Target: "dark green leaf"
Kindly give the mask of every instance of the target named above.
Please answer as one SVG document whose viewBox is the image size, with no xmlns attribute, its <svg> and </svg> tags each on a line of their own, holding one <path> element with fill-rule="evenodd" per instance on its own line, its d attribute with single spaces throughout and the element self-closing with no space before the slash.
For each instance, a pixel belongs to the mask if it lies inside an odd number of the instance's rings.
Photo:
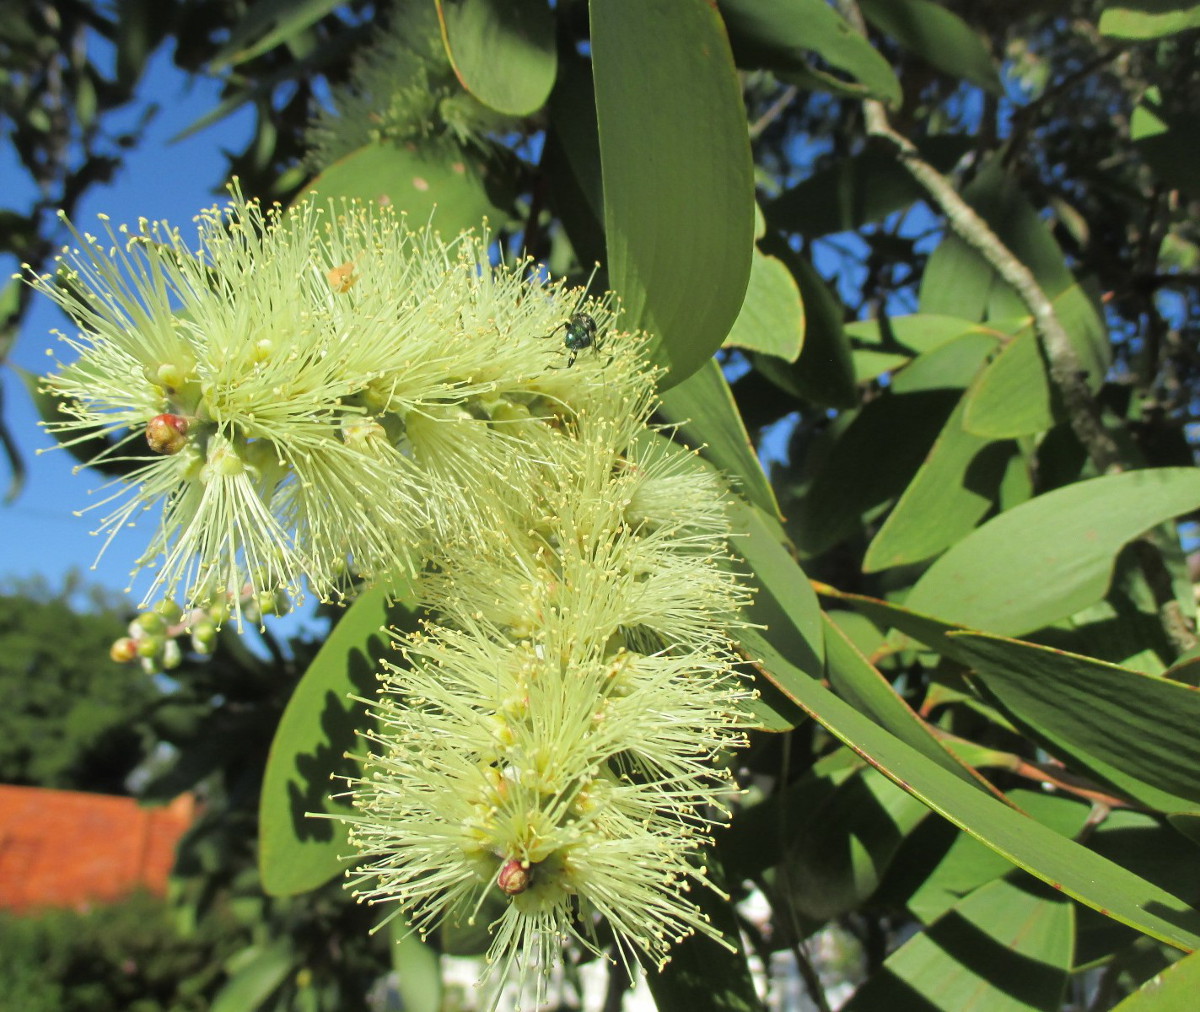
<svg viewBox="0 0 1200 1012">
<path fill-rule="evenodd" d="M 764 356 L 755 356 L 756 367 L 773 382 L 798 397 L 829 407 L 847 408 L 856 406 L 859 401 L 849 343 L 844 332 L 841 306 L 818 273 L 806 260 L 793 252 L 781 241 L 768 237 L 763 249 L 777 257 L 788 266 L 799 287 L 806 318 L 805 340 L 799 359 L 791 366 L 780 360 Z"/>
<path fill-rule="evenodd" d="M 667 385 L 680 382 L 702 367 L 724 340 L 740 309 L 749 279 L 754 231 L 753 170 L 741 92 L 722 24 L 713 7 L 702 0 L 607 0 L 590 4 L 597 117 L 599 129 L 610 284 L 623 301 L 626 326 L 645 328 L 657 339 L 656 360 L 668 368 Z"/>
<path fill-rule="evenodd" d="M 739 66 L 768 69 L 778 72 L 796 71 L 805 73 L 816 87 L 824 82 L 845 87 L 845 82 L 817 68 L 810 55 L 816 54 L 830 65 L 850 75 L 857 82 L 859 95 L 877 98 L 890 106 L 899 106 L 901 99 L 900 85 L 889 64 L 867 39 L 853 28 L 831 7 L 822 0 L 720 0 L 719 6 L 734 43 Z"/>
<path fill-rule="evenodd" d="M 257 0 L 247 8 L 241 20 L 234 25 L 227 41 L 213 58 L 209 67 L 210 72 L 248 61 L 266 52 L 307 28 L 339 6 L 342 0 Z"/>
<path fill-rule="evenodd" d="M 928 724 L 916 715 L 868 660 L 862 656 L 829 618 L 825 617 L 827 664 L 826 671 L 830 686 L 860 713 L 864 714 L 925 756 L 975 787 L 988 791 L 992 789 L 990 784 L 944 748 L 934 736 Z"/>
<path fill-rule="evenodd" d="M 743 643 L 749 652 L 754 653 L 754 640 L 761 635 L 779 652 L 788 657 L 795 665 L 817 677 L 823 669 L 825 644 L 822 617 L 816 595 L 803 571 L 788 552 L 771 526 L 772 522 L 758 507 L 736 501 L 731 508 L 732 547 L 746 562 L 749 570 L 746 582 L 757 590 L 745 617 L 750 621 L 765 628 L 760 632 L 753 629 Z"/>
<path fill-rule="evenodd" d="M 659 1012 L 696 1012 L 699 1008 L 709 1012 L 762 1012 L 763 1006 L 759 1000 L 741 944 L 739 928 L 732 904 L 706 889 L 693 891 L 692 897 L 725 941 L 724 945 L 704 935 L 697 934 L 672 948 L 669 962 L 658 972 L 648 968 L 646 979 Z M 720 871 L 710 864 L 710 872 L 718 886 L 722 886 Z"/>
<path fill-rule="evenodd" d="M 872 1012 L 879 1009 L 918 1008 L 926 1010 L 998 1012 L 1030 1012 L 1060 1009 L 1071 967 L 1074 948 L 1074 918 L 1071 904 L 1045 887 L 1028 881 L 1001 879 L 986 884 L 955 905 L 926 931 L 918 933 L 887 958 L 881 971 L 871 978 L 845 1007 L 848 1012 Z"/>
<path fill-rule="evenodd" d="M 946 423 L 927 457 L 868 547 L 863 563 L 863 571 L 870 572 L 922 561 L 938 554 L 968 534 L 992 507 L 1009 459 L 1016 450 L 1015 442 L 991 442 L 967 432 L 962 426 L 967 400 L 965 396 Z"/>
<path fill-rule="evenodd" d="M 961 78 L 999 97 L 1003 92 L 1003 88 L 991 55 L 982 38 L 957 15 L 930 0 L 861 0 L 860 5 L 867 20 L 933 66 L 954 78 Z"/>
<path fill-rule="evenodd" d="M 888 777 L 975 838 L 1065 894 L 1151 936 L 1188 952 L 1200 946 L 1200 913 L 1181 900 L 1136 875 L 1069 840 L 971 786 L 864 717 L 815 680 L 778 658 L 765 673 L 788 695 L 851 748 Z"/>
<path fill-rule="evenodd" d="M 701 448 L 702 456 L 735 480 L 741 494 L 773 517 L 779 515 L 778 505 L 743 424 L 732 395 L 717 363 L 712 360 L 682 383 L 663 392 L 659 413 L 666 421 L 679 426 L 679 433 L 685 443 Z"/>
<path fill-rule="evenodd" d="M 1196 808 L 1200 798 L 1200 743 L 1195 732 L 1200 723 L 1200 690 L 1085 657 L 1029 643 L 970 632 L 949 634 L 991 696 L 1047 750 L 1077 765 L 1148 807 L 1174 813 Z"/>
<path fill-rule="evenodd" d="M 796 232 L 814 238 L 838 232 L 853 230 L 880 220 L 926 197 L 925 191 L 891 152 L 872 147 L 819 170 L 775 198 L 764 209 L 769 225 L 786 233 Z M 948 171 L 972 143 L 968 137 L 938 136 L 923 142 L 920 148 L 923 157 L 940 170 Z"/>
</svg>

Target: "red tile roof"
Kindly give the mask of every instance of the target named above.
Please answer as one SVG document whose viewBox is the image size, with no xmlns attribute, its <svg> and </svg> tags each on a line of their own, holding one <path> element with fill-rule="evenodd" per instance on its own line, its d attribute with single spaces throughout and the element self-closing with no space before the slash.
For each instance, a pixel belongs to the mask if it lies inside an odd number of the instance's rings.
<svg viewBox="0 0 1200 1012">
<path fill-rule="evenodd" d="M 95 903 L 115 900 L 141 887 L 162 896 L 174 861 L 177 842 L 193 821 L 195 805 L 192 795 L 183 795 L 165 807 L 145 808 L 132 798 L 0 784 L 0 907 L 17 911 L 50 907 L 83 908 Z"/>
</svg>

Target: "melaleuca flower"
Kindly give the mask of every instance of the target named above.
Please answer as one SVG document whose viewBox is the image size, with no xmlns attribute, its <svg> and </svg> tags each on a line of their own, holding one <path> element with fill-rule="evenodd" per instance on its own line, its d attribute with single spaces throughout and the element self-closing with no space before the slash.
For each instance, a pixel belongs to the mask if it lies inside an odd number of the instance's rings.
<svg viewBox="0 0 1200 1012">
<path fill-rule="evenodd" d="M 701 855 L 711 827 L 725 818 L 730 795 L 729 752 L 743 744 L 748 691 L 735 675 L 728 634 L 745 594 L 720 563 L 727 550 L 719 482 L 690 455 L 672 452 L 644 428 L 648 400 L 637 399 L 634 411 L 604 419 L 582 414 L 546 445 L 547 461 L 537 483 L 527 489 L 524 518 L 492 513 L 488 540 L 443 544 L 422 589 L 439 620 L 402 645 L 408 665 L 386 667 L 363 777 L 352 782 L 351 838 L 365 862 L 349 874 L 357 895 L 370 902 L 390 902 L 423 936 L 445 920 L 460 923 L 488 918 L 493 938 L 487 957 L 493 982 L 541 980 L 569 940 L 600 953 L 603 921 L 616 936 L 621 960 L 636 949 L 661 966 L 675 942 L 698 931 L 719 939 L 688 893 L 693 885 L 708 886 Z M 678 502 L 660 508 L 662 483 L 701 494 L 694 524 Z M 626 449 L 639 428 L 647 438 L 636 449 Z"/>
<path fill-rule="evenodd" d="M 66 340 L 77 356 L 46 382 L 63 405 L 64 419 L 48 424 L 68 444 L 103 435 L 111 446 L 101 457 L 127 471 L 94 508 L 108 508 L 100 524 L 106 543 L 150 507 L 161 503 L 160 523 L 134 569 L 158 568 L 146 599 L 159 594 L 196 602 L 283 590 L 298 596 L 307 585 L 324 598 L 339 594 L 352 578 L 417 568 L 423 541 L 472 522 L 476 494 L 494 498 L 502 474 L 519 490 L 543 452 L 538 443 L 579 413 L 611 399 L 636 369 L 638 337 L 616 342 L 612 360 L 580 362 L 565 371 L 561 343 L 542 340 L 580 305 L 578 294 L 530 280 L 531 266 L 493 267 L 485 239 L 468 235 L 448 244 L 428 230 L 411 232 L 391 209 L 348 206 L 264 210 L 236 194 L 228 208 L 203 212 L 195 252 L 167 225 L 142 222 L 137 234 L 106 227 L 107 243 L 78 236 L 79 248 L 60 260 L 59 273 L 30 279 L 73 316 L 81 332 Z M 591 300 L 587 309 L 607 331 L 615 315 L 607 302 Z"/>
</svg>

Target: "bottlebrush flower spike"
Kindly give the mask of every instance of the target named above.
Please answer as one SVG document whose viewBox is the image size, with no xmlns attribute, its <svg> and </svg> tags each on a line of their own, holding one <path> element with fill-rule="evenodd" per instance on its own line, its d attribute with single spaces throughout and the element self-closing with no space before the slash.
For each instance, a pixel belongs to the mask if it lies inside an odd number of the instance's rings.
<svg viewBox="0 0 1200 1012">
<path fill-rule="evenodd" d="M 535 978 L 538 994 L 567 939 L 601 952 L 600 922 L 618 937 L 618 958 L 628 962 L 634 948 L 661 966 L 674 943 L 698 931 L 719 939 L 688 893 L 694 884 L 708 887 L 701 856 L 711 826 L 724 819 L 732 789 L 726 760 L 744 741 L 748 690 L 735 675 L 727 632 L 745 595 L 721 564 L 727 533 L 719 484 L 691 455 L 672 452 L 647 431 L 645 445 L 625 454 L 631 421 L 582 416 L 550 446 L 546 471 L 527 497 L 524 518 L 493 513 L 490 539 L 445 545 L 423 589 L 439 620 L 402 645 L 409 665 L 386 667 L 364 777 L 352 782 L 351 838 L 366 860 L 349 875 L 358 896 L 371 903 L 389 903 L 423 936 L 441 923 L 491 919 L 490 979 L 493 986 Z M 694 520 L 678 502 L 658 511 L 661 484 L 681 483 L 704 494 Z"/>
</svg>

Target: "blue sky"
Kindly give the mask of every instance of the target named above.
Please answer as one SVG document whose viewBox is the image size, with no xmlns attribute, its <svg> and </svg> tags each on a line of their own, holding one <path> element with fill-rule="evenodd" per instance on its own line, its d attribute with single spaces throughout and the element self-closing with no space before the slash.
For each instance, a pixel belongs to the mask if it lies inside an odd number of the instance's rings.
<svg viewBox="0 0 1200 1012">
<path fill-rule="evenodd" d="M 139 218 L 167 219 L 187 231 L 194 213 L 213 203 L 224 181 L 226 162 L 221 148 L 241 150 L 253 132 L 253 114 L 248 107 L 212 127 L 172 145 L 169 140 L 216 104 L 220 84 L 211 80 L 190 80 L 174 67 L 167 52 L 156 54 L 141 85 L 142 93 L 160 103 L 161 110 L 149 127 L 141 146 L 131 153 L 112 184 L 91 190 L 74 217 L 81 230 L 94 230 L 97 213 L 109 214 L 115 224 Z M 36 412 L 19 378 L 9 369 L 1 369 L 5 417 L 25 459 L 28 473 L 24 489 L 15 503 L 0 506 L 4 532 L 0 542 L 0 581 L 42 573 L 55 586 L 71 568 L 83 569 L 88 580 L 118 591 L 126 586 L 131 565 L 145 537 L 116 538 L 94 570 L 90 570 L 101 541 L 89 534 L 99 520 L 98 513 L 77 517 L 72 512 L 86 507 L 103 478 L 90 472 L 72 473 L 74 461 L 64 450 L 36 454 L 37 448 L 51 449 L 56 443 L 38 429 Z M 11 361 L 23 368 L 40 374 L 52 366 L 46 351 L 57 343 L 49 331 L 55 327 L 71 332 L 65 317 L 40 297 L 27 317 Z M 1 202 L 19 208 L 30 196 L 23 175 L 9 150 L 0 151 Z M 0 269 L 7 278 L 18 266 L 11 257 L 0 257 Z M 8 473 L 0 474 L 0 487 L 7 487 Z"/>
</svg>

